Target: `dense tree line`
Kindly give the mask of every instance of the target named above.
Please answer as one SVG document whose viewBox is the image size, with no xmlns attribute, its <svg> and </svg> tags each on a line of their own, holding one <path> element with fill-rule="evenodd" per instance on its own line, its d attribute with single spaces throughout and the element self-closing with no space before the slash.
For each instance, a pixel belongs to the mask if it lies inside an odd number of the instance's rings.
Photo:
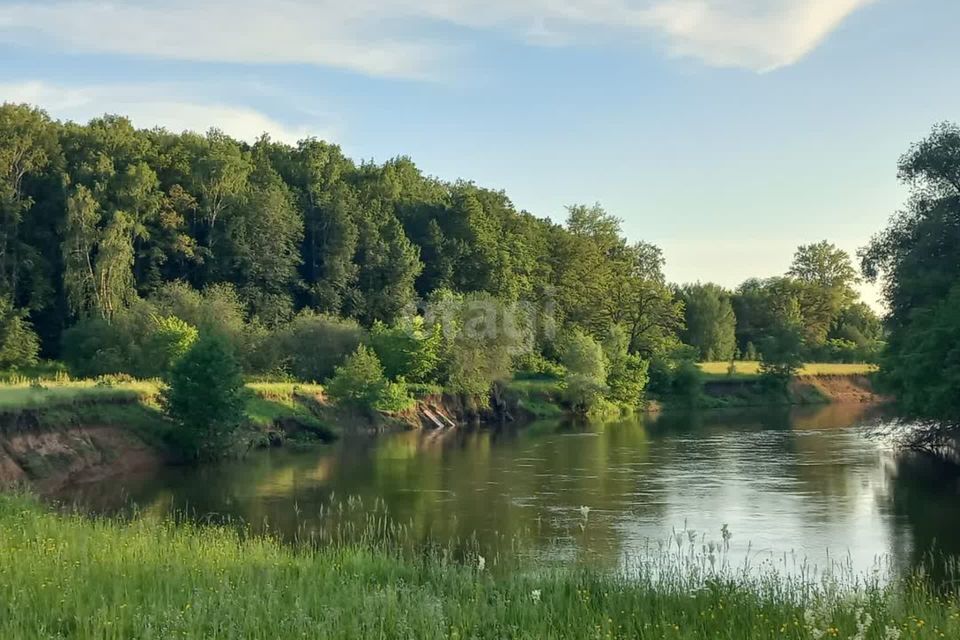
<svg viewBox="0 0 960 640">
<path fill-rule="evenodd" d="M 899 176 L 912 190 L 906 205 L 861 253 L 864 273 L 868 278 L 881 280 L 889 311 L 886 321 L 889 332 L 889 343 L 882 359 L 881 378 L 909 415 L 934 428 L 922 432 L 917 442 L 926 447 L 940 448 L 952 442 L 953 452 L 957 451 L 955 436 L 960 428 L 960 127 L 945 123 L 935 127 L 930 136 L 911 147 L 899 161 Z"/>
<path fill-rule="evenodd" d="M 136 129 L 124 117 L 104 116 L 84 125 L 57 122 L 30 106 L 4 104 L 0 114 L 0 365 L 24 365 L 37 357 L 64 358 L 79 375 L 120 371 L 155 376 L 171 366 L 166 350 L 189 329 L 225 336 L 245 373 L 283 372 L 303 379 L 326 380 L 345 366 L 414 384 L 439 384 L 477 395 L 516 368 L 546 375 L 567 367 L 578 403 L 598 395 L 628 399 L 640 394 L 646 382 L 666 388 L 685 360 L 759 357 L 766 343 L 798 331 L 804 358 L 870 359 L 882 334 L 878 320 L 853 292 L 857 276 L 848 256 L 825 242 L 800 248 L 791 271 L 782 278 L 749 281 L 732 293 L 710 283 L 674 288 L 664 278 L 662 252 L 650 243 L 626 241 L 618 219 L 597 206 L 570 206 L 564 225 L 516 209 L 505 194 L 464 181 L 446 182 L 425 175 L 403 156 L 381 164 L 353 162 L 335 145 L 309 138 L 292 147 L 264 137 L 248 145 L 213 129 L 205 135 Z"/>
</svg>

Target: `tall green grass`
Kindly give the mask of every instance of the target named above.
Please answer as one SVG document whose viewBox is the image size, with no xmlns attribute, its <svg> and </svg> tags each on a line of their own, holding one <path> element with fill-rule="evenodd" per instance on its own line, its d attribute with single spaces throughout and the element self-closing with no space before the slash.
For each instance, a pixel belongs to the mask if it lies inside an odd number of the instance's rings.
<svg viewBox="0 0 960 640">
<path fill-rule="evenodd" d="M 80 402 L 136 401 L 141 400 L 149 401 L 155 398 L 159 390 L 158 383 L 153 381 L 134 381 L 112 384 L 88 380 L 63 380 L 61 381 L 18 381 L 0 385 L 0 411 L 40 409 L 69 405 Z"/>
<path fill-rule="evenodd" d="M 290 548 L 267 538 L 246 537 L 235 528 L 207 527 L 141 518 L 128 522 L 53 514 L 20 496 L 0 496 L 0 637 L 5 638 L 532 638 L 782 639 L 833 638 L 872 640 L 960 638 L 960 608 L 955 600 L 939 595 L 918 578 L 885 585 L 876 580 L 839 586 L 828 580 L 816 582 L 778 576 L 723 575 L 694 570 L 665 550 L 659 558 L 640 562 L 636 573 L 628 576 L 587 569 L 545 569 L 483 555 L 481 550 L 457 552 L 451 547 L 428 547 L 405 538 L 405 528 L 391 524 L 383 513 L 374 508 L 364 535 L 326 535 L 321 543 L 306 530 L 301 543 Z"/>
</svg>

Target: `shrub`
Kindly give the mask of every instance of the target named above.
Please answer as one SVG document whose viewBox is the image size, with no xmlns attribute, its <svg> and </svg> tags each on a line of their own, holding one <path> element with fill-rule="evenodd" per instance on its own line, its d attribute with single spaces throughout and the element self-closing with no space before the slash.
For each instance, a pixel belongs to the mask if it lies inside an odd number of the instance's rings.
<svg viewBox="0 0 960 640">
<path fill-rule="evenodd" d="M 155 326 L 153 304 L 137 299 L 130 307 L 117 312 L 110 323 L 100 317 L 89 317 L 79 320 L 75 325 L 64 332 L 62 339 L 62 356 L 74 376 L 90 377 L 124 372 L 143 377 L 155 375 L 152 371 L 143 371 L 142 347 L 146 337 L 151 334 Z"/>
<path fill-rule="evenodd" d="M 561 379 L 565 376 L 566 372 L 563 366 L 558 363 L 548 359 L 541 354 L 535 351 L 523 353 L 513 358 L 514 377 L 518 379 Z"/>
<path fill-rule="evenodd" d="M 403 378 L 415 383 L 424 383 L 434 380 L 440 361 L 443 336 L 439 324 L 427 329 L 422 317 L 417 316 L 409 319 L 403 319 L 390 326 L 378 321 L 373 327 L 369 340 L 369 345 L 377 355 L 384 369 L 385 375 L 391 379 Z"/>
<path fill-rule="evenodd" d="M 202 335 L 183 357 L 176 364 L 171 372 L 169 387 L 164 391 L 163 402 L 168 415 L 180 425 L 173 433 L 174 444 L 190 459 L 208 459 L 222 456 L 242 419 L 245 401 L 241 370 L 225 338 L 215 332 Z"/>
<path fill-rule="evenodd" d="M 220 283 L 208 286 L 202 292 L 181 281 L 163 284 L 149 300 L 155 313 L 162 316 L 174 316 L 195 327 L 202 333 L 217 333 L 226 340 L 235 356 L 247 371 L 263 370 L 270 367 L 258 360 L 261 354 L 261 346 L 266 337 L 266 330 L 260 323 L 247 321 L 244 304 L 233 285 Z"/>
<path fill-rule="evenodd" d="M 175 365 L 190 349 L 199 337 L 197 329 L 175 316 L 163 317 L 154 316 L 152 330 L 145 338 L 141 351 L 141 358 L 140 375 L 144 377 L 165 377 L 169 375 Z"/>
<path fill-rule="evenodd" d="M 38 361 L 38 355 L 40 347 L 38 338 L 26 316 L 26 312 L 14 307 L 9 297 L 0 297 L 0 368 L 24 367 L 36 365 Z"/>
<path fill-rule="evenodd" d="M 270 363 L 268 369 L 285 370 L 304 381 L 321 381 L 333 376 L 337 367 L 360 346 L 364 336 L 363 330 L 355 321 L 317 314 L 311 311 L 303 311 L 266 341 L 264 347 L 269 353 L 263 360 Z"/>
<path fill-rule="evenodd" d="M 197 338 L 197 330 L 178 317 L 157 315 L 154 304 L 140 300 L 115 314 L 112 322 L 93 317 L 82 319 L 64 333 L 62 341 L 62 356 L 73 375 L 91 377 L 121 373 L 127 373 L 140 378 L 162 377 L 167 375 L 177 359 L 185 353 Z"/>
<path fill-rule="evenodd" d="M 669 355 L 656 357 L 650 362 L 648 375 L 649 381 L 648 387 L 650 391 L 661 396 L 671 396 L 693 406 L 699 399 L 703 385 L 703 374 L 696 361 L 698 351 L 692 347 L 684 345 L 672 350 Z"/>
<path fill-rule="evenodd" d="M 603 348 L 607 364 L 607 375 L 606 382 L 608 390 L 606 399 L 622 407 L 634 408 L 640 406 L 643 402 L 645 389 L 648 382 L 648 372 L 649 364 L 637 355 L 629 353 L 629 338 L 626 332 L 622 327 L 614 326 L 603 344 Z"/>
<path fill-rule="evenodd" d="M 702 392 L 703 386 L 703 374 L 700 368 L 694 360 L 685 358 L 678 362 L 673 372 L 671 386 L 671 391 L 673 396 L 691 406 L 696 405 Z"/>
<path fill-rule="evenodd" d="M 433 325 L 440 325 L 443 331 L 447 388 L 452 391 L 469 397 L 481 404 L 487 402 L 494 383 L 508 379 L 511 373 L 512 358 L 517 354 L 529 351 L 535 339 L 527 313 L 517 305 L 506 303 L 487 293 L 458 294 L 444 290 L 435 294 L 428 313 Z"/>
<path fill-rule="evenodd" d="M 785 392 L 790 381 L 799 371 L 803 366 L 803 357 L 804 341 L 800 327 L 794 323 L 784 323 L 773 328 L 761 343 L 760 378 L 763 385 L 768 391 L 781 393 Z"/>
<path fill-rule="evenodd" d="M 567 371 L 564 387 L 566 399 L 576 411 L 587 413 L 601 402 L 606 391 L 607 367 L 602 348 L 592 337 L 579 330 L 574 330 L 566 339 L 563 354 L 563 363 Z"/>
<path fill-rule="evenodd" d="M 410 398 L 403 383 L 390 383 L 386 378 L 381 365 L 375 353 L 370 349 L 361 345 L 342 365 L 337 367 L 333 376 L 325 385 L 326 394 L 339 406 L 368 411 L 397 411 L 407 408 L 410 404 Z"/>
</svg>

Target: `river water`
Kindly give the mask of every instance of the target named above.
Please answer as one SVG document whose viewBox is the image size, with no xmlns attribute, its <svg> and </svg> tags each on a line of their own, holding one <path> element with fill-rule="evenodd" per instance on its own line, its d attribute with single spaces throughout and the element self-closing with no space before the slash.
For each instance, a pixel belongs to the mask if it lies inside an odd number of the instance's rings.
<svg viewBox="0 0 960 640">
<path fill-rule="evenodd" d="M 349 437 L 334 445 L 299 452 L 279 449 L 254 453 L 243 460 L 196 468 L 172 468 L 70 488 L 56 498 L 98 513 L 128 512 L 133 503 L 142 517 L 181 513 L 203 521 L 242 521 L 256 532 L 267 530 L 288 539 L 331 527 L 357 513 L 384 509 L 417 539 L 443 541 L 474 539 L 483 548 L 506 550 L 517 545 L 546 561 L 628 567 L 634 559 L 668 541 L 722 542 L 725 525 L 732 563 L 771 564 L 791 572 L 804 563 L 823 567 L 838 562 L 861 574 L 879 566 L 912 567 L 930 550 L 960 555 L 960 486 L 928 461 L 897 453 L 889 444 L 870 436 L 870 427 L 885 420 L 881 410 L 862 405 L 833 405 L 789 410 L 740 410 L 639 417 L 605 424 L 582 424 L 558 420 L 499 430 L 454 430 L 444 433 L 414 432 L 367 437 Z"/>
</svg>

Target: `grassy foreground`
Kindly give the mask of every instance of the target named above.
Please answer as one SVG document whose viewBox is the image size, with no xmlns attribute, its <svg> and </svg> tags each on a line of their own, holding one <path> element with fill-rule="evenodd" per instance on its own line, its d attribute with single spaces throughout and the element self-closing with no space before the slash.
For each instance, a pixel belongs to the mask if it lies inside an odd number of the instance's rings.
<svg viewBox="0 0 960 640">
<path fill-rule="evenodd" d="M 863 586 L 836 592 L 827 584 L 808 586 L 783 578 L 710 580 L 658 563 L 659 581 L 646 572 L 631 580 L 589 570 L 535 571 L 480 559 L 475 553 L 458 562 L 443 548 L 427 553 L 398 543 L 328 544 L 318 550 L 285 547 L 268 539 L 240 537 L 234 530 L 142 520 L 129 523 L 51 514 L 26 497 L 0 495 L 0 637 L 7 638 L 542 638 L 700 638 L 740 640 L 759 638 L 846 638 L 888 640 L 892 638 L 960 638 L 960 609 L 957 602 L 938 597 L 916 580 L 893 587 Z M 381 539 L 398 537 L 384 519 L 372 518 L 371 527 Z"/>
</svg>

